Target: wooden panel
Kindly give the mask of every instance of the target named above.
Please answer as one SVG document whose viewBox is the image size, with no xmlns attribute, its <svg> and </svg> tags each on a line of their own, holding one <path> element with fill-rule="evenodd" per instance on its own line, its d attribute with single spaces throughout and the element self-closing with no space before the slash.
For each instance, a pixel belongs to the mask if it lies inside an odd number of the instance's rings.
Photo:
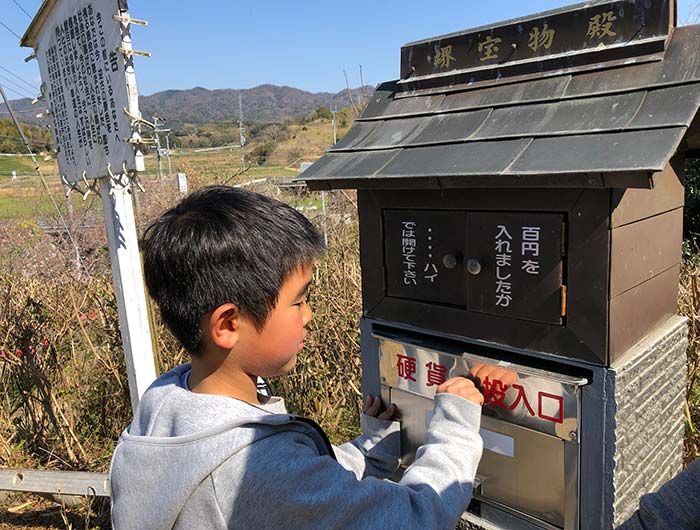
<svg viewBox="0 0 700 530">
<path fill-rule="evenodd" d="M 381 213 L 376 194 L 370 191 L 357 190 L 360 237 L 360 260 L 362 279 L 363 314 L 367 314 L 385 295 L 385 288 L 384 281 L 385 275 L 382 243 L 384 239 L 381 218 Z"/>
<path fill-rule="evenodd" d="M 568 215 L 569 223 L 567 269 L 567 276 L 565 280 L 567 287 L 567 308 L 566 327 L 605 364 L 607 357 L 607 346 L 609 264 L 610 232 L 609 228 L 610 194 L 608 190 L 586 190 L 571 209 Z M 561 353 L 567 355 L 568 351 L 562 349 Z"/>
<path fill-rule="evenodd" d="M 654 173 L 653 177 L 654 189 L 613 189 L 612 194 L 612 201 L 611 224 L 613 228 L 617 227 L 681 207 L 684 203 L 684 191 L 683 184 L 669 162 L 663 171 Z"/>
<path fill-rule="evenodd" d="M 360 218 L 360 238 L 364 316 L 412 326 L 419 326 L 427 332 L 448 334 L 568 357 L 573 357 L 597 364 L 605 364 L 607 360 L 607 340 L 610 231 L 609 226 L 610 190 L 523 190 L 504 189 L 496 193 L 492 190 L 408 191 L 358 191 Z M 567 235 L 568 251 L 565 274 L 568 278 L 568 312 L 564 327 L 462 310 L 452 307 L 387 297 L 383 279 L 385 275 L 382 217 L 381 209 L 414 209 L 500 211 L 560 212 L 570 221 Z"/>
<path fill-rule="evenodd" d="M 591 363 L 601 365 L 605 363 L 605 352 L 592 348 L 565 326 L 552 325 L 524 320 L 506 318 L 482 313 L 465 311 L 447 306 L 440 306 L 400 299 L 386 297 L 366 315 L 385 323 L 412 326 L 415 331 L 428 334 L 439 334 L 466 339 L 472 341 L 477 340 L 490 345 L 498 347 L 498 345 L 551 355 L 558 359 L 575 358 Z M 605 329 L 601 326 L 603 334 Z"/>
<path fill-rule="evenodd" d="M 612 363 L 637 343 L 651 330 L 657 325 L 677 312 L 678 283 L 680 270 L 680 263 L 664 272 L 611 300 L 610 307 L 610 358 L 608 362 Z"/>
<path fill-rule="evenodd" d="M 613 229 L 611 236 L 611 252 L 610 297 L 613 298 L 668 269 L 679 262 L 681 258 L 683 208 L 678 208 L 672 211 Z"/>
</svg>

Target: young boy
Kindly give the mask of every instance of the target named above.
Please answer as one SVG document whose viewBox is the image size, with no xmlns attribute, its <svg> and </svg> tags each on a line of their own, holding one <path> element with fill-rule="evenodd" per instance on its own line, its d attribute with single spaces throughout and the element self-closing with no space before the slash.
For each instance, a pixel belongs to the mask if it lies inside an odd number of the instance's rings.
<svg viewBox="0 0 700 530">
<path fill-rule="evenodd" d="M 312 316 L 305 297 L 312 278 L 312 262 L 324 252 L 319 234 L 304 216 L 279 201 L 239 189 L 212 186 L 193 193 L 150 225 L 144 237 L 144 272 L 149 293 L 159 305 L 164 322 L 191 355 L 191 362 L 159 377 L 142 398 L 132 423 L 124 432 L 114 453 L 111 470 L 112 520 L 114 530 L 219 529 L 452 529 L 468 504 L 482 445 L 478 432 L 483 398 L 469 379 L 453 378 L 440 385 L 425 442 L 399 483 L 382 480 L 395 472 L 399 463 L 398 423 L 389 421 L 395 411 L 392 406 L 380 414 L 381 400 L 368 398 L 362 418 L 363 436 L 336 448 L 331 446 L 323 432 L 311 421 L 288 414 L 282 399 L 259 394 L 258 378 L 277 376 L 292 369 L 307 333 L 305 329 Z"/>
</svg>

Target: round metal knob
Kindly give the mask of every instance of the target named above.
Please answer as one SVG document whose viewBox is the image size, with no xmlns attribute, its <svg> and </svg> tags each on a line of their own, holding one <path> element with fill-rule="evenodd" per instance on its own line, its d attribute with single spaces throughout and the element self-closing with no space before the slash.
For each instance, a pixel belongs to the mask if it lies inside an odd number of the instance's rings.
<svg viewBox="0 0 700 530">
<path fill-rule="evenodd" d="M 444 266 L 448 269 L 452 269 L 456 267 L 458 262 L 457 257 L 453 254 L 446 254 L 443 258 L 442 262 Z"/>
<path fill-rule="evenodd" d="M 478 275 L 481 271 L 482 267 L 480 263 L 477 259 L 473 258 L 472 258 L 467 261 L 467 270 L 470 274 L 474 275 Z"/>
</svg>

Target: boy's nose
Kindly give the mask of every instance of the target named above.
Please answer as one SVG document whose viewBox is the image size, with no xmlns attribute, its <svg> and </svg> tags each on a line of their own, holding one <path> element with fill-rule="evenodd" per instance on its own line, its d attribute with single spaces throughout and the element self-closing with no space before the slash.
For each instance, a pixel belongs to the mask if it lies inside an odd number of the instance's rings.
<svg viewBox="0 0 700 530">
<path fill-rule="evenodd" d="M 302 318 L 303 325 L 305 326 L 312 320 L 313 314 L 308 304 L 309 303 L 304 303 L 303 307 L 304 311 Z"/>
</svg>

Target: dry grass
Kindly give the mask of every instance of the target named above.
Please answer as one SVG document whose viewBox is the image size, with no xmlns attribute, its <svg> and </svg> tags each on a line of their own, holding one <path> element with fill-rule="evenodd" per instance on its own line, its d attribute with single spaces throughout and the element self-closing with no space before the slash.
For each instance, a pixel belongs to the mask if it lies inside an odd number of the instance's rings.
<svg viewBox="0 0 700 530">
<path fill-rule="evenodd" d="M 29 222 L 5 222 L 2 238 L 3 248 L 16 250 L 4 256 L 0 284 L 0 466 L 45 469 L 107 471 L 116 438 L 131 418 L 118 318 L 103 234 L 99 229 L 78 231 L 78 239 L 89 273 L 74 270 L 72 247 L 60 236 L 48 236 Z M 358 330 L 360 308 L 357 227 L 352 205 L 343 195 L 329 196 L 334 213 L 328 220 L 330 250 L 316 269 L 311 303 L 315 313 L 310 339 L 294 373 L 273 383 L 278 393 L 288 400 L 290 411 L 316 418 L 336 443 L 358 433 L 360 372 Z M 100 510 L 89 505 L 60 511 L 41 508 L 34 519 L 34 527 L 53 528 L 59 516 L 66 522 L 58 528 L 93 528 L 84 521 L 86 515 Z M 161 372 L 188 360 L 185 354 L 154 313 L 154 332 L 158 349 L 156 361 Z M 141 227 L 177 199 L 174 192 L 158 193 L 158 182 L 146 182 L 148 193 L 140 196 L 138 219 Z M 6 502 L 0 507 L 0 529 L 23 525 L 32 517 L 2 511 L 13 504 Z M 316 199 L 305 194 L 278 196 L 294 205 L 311 205 Z M 96 210 L 89 212 L 96 224 L 102 212 Z M 208 180 L 193 178 L 189 184 L 204 185 Z M 277 194 L 276 188 L 268 188 L 266 192 Z"/>
<path fill-rule="evenodd" d="M 686 421 L 685 454 L 687 462 L 700 457 L 700 268 L 689 263 L 682 271 L 679 300 L 679 311 L 689 318 L 688 376 L 686 405 L 685 409 Z"/>
<path fill-rule="evenodd" d="M 47 235 L 29 221 L 3 221 L 0 237 L 3 250 L 0 263 L 0 431 L 0 466 L 106 471 L 116 438 L 130 419 L 130 407 L 113 290 L 98 199 L 93 207 L 81 212 L 81 227 L 76 233 L 89 273 L 75 271 L 72 248 L 61 235 Z M 328 194 L 330 213 L 328 220 L 329 252 L 317 267 L 310 301 L 315 315 L 307 345 L 294 372 L 272 382 L 277 392 L 286 398 L 291 411 L 317 419 L 336 444 L 357 434 L 360 395 L 359 318 L 361 311 L 357 222 L 353 195 Z M 683 271 L 680 299 L 681 312 L 690 318 L 689 379 L 687 410 L 686 459 L 697 457 L 700 451 L 700 270 L 688 265 Z M 61 510 L 41 504 L 34 517 L 0 511 L 0 528 L 109 528 L 105 508 L 99 504 Z M 171 186 L 162 194 L 155 179 L 146 180 L 147 194 L 139 196 L 138 220 L 141 227 L 178 198 Z M 186 355 L 154 315 L 155 329 L 160 372 L 185 361 Z M 189 166 L 190 189 L 220 181 Z M 316 205 L 317 196 L 285 194 L 278 196 L 295 205 Z M 14 498 L 2 505 L 3 509 L 24 502 Z M 246 175 L 234 176 L 234 182 L 249 180 Z M 231 161 L 224 156 L 220 157 L 222 165 Z M 275 187 L 263 191 L 277 195 Z"/>
</svg>

